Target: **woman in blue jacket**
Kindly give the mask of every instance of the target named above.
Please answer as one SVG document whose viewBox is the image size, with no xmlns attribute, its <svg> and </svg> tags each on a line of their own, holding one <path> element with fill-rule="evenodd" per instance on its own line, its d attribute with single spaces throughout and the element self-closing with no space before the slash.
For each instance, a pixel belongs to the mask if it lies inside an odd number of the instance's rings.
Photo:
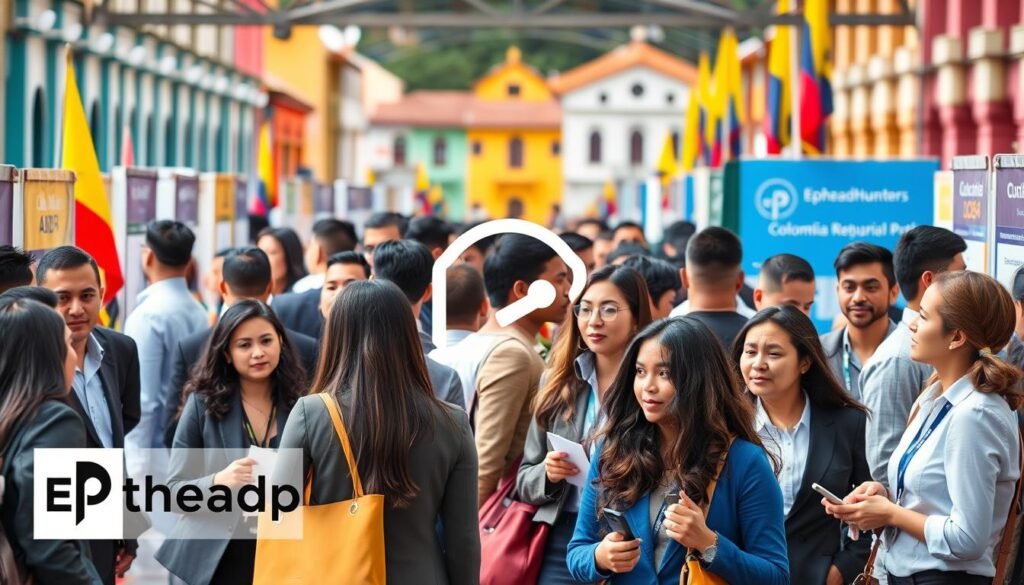
<svg viewBox="0 0 1024 585">
<path fill-rule="evenodd" d="M 721 345 L 707 327 L 693 318 L 685 317 L 654 322 L 635 338 L 625 354 L 619 372 L 605 396 L 606 419 L 598 458 L 592 461 L 573 537 L 568 546 L 567 564 L 574 579 L 589 582 L 607 579 L 613 584 L 677 585 L 688 548 L 709 572 L 734 585 L 786 585 L 789 579 L 782 496 L 769 459 L 753 427 L 753 413 Z M 604 508 L 620 511 L 636 539 L 628 541 L 609 527 Z M 717 482 L 708 511 L 708 488 L 717 476 Z M 668 495 L 679 494 L 679 504 L 671 503 Z"/>
</svg>

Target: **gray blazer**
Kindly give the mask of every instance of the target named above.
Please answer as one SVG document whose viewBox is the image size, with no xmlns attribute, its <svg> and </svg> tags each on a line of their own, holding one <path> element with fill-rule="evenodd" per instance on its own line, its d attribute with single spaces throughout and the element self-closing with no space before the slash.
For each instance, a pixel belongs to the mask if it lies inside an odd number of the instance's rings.
<svg viewBox="0 0 1024 585">
<path fill-rule="evenodd" d="M 443 403 L 432 403 L 430 410 L 433 426 L 433 433 L 419 438 L 409 449 L 409 475 L 420 490 L 409 506 L 398 509 L 386 505 L 384 515 L 386 567 L 388 583 L 427 585 L 478 585 L 480 569 L 480 548 L 477 499 L 477 454 L 467 415 L 456 407 Z M 297 402 L 284 429 L 280 448 L 303 448 L 303 478 L 312 466 L 313 471 L 310 503 L 317 504 L 345 501 L 353 497 L 351 478 L 341 445 L 328 412 L 319 396 L 305 396 Z M 363 460 L 357 463 L 365 485 L 372 462 Z M 344 397 L 340 405 L 343 418 L 351 422 L 351 411 Z M 442 523 L 443 540 L 438 538 L 438 518 Z M 356 440 L 350 429 L 350 439 Z"/>
<path fill-rule="evenodd" d="M 540 507 L 534 517 L 534 521 L 547 523 L 553 525 L 561 515 L 564 506 L 573 486 L 564 481 L 554 485 L 548 481 L 544 466 L 545 457 L 550 450 L 546 434 L 550 432 L 576 442 L 581 442 L 589 391 L 579 393 L 571 422 L 559 417 L 552 423 L 551 428 L 543 428 L 535 418 L 531 421 L 524 448 L 523 458 L 517 476 L 516 488 L 521 502 Z"/>
<path fill-rule="evenodd" d="M 170 457 L 168 484 L 172 495 L 186 485 L 197 485 L 209 499 L 214 474 L 228 466 L 232 461 L 247 456 L 249 442 L 243 430 L 243 413 L 239 395 L 235 394 L 231 408 L 222 419 L 206 415 L 203 399 L 193 393 L 188 399 L 175 433 L 174 442 Z M 236 507 L 235 513 L 191 513 L 181 517 L 154 557 L 158 562 L 189 585 L 209 585 L 232 535 L 248 527 L 239 526 L 240 514 Z M 289 410 L 278 404 L 277 427 L 279 437 L 283 434 L 289 414 Z M 197 478 L 197 470 L 206 470 L 207 474 Z M 198 460 L 199 449 L 204 449 L 203 460 Z"/>
</svg>

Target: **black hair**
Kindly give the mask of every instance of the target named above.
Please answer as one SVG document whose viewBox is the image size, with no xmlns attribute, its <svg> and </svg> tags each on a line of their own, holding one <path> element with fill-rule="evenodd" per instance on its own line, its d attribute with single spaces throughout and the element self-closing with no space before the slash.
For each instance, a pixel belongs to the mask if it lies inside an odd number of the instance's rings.
<svg viewBox="0 0 1024 585">
<path fill-rule="evenodd" d="M 21 249 L 8 245 L 1 245 L 0 250 L 0 291 L 15 287 L 31 284 L 33 276 L 31 269 L 32 258 Z"/>
<path fill-rule="evenodd" d="M 55 309 L 57 309 L 59 302 L 57 295 L 49 289 L 39 286 L 19 286 L 7 290 L 0 294 L 0 300 L 7 300 L 30 299 Z"/>
<path fill-rule="evenodd" d="M 560 234 L 559 238 L 568 245 L 573 252 L 579 253 L 587 250 L 593 248 L 594 244 L 593 241 L 586 237 L 574 232 L 568 232 Z"/>
<path fill-rule="evenodd" d="M 763 262 L 761 269 L 761 273 L 767 292 L 775 292 L 781 290 L 784 285 L 792 280 L 812 283 L 816 280 L 812 266 L 804 259 L 795 255 L 783 253 L 772 256 Z"/>
<path fill-rule="evenodd" d="M 1024 264 L 1015 271 L 1012 283 L 1011 293 L 1015 302 L 1024 303 Z"/>
<path fill-rule="evenodd" d="M 452 266 L 447 270 L 446 281 L 448 316 L 448 323 L 466 323 L 474 320 L 486 298 L 486 291 L 482 275 L 472 266 L 467 264 L 457 264 Z"/>
<path fill-rule="evenodd" d="M 233 249 L 225 257 L 222 270 L 222 277 L 227 287 L 236 295 L 246 297 L 253 297 L 265 294 L 271 282 L 271 269 L 268 257 L 264 251 L 254 246 L 246 246 Z"/>
<path fill-rule="evenodd" d="M 102 285 L 99 268 L 94 259 L 86 252 L 74 246 L 64 245 L 53 249 L 45 253 L 39 261 L 37 267 L 37 281 L 41 286 L 45 281 L 47 273 L 51 270 L 66 270 L 75 269 L 87 265 L 91 266 L 95 274 L 98 285 Z"/>
<path fill-rule="evenodd" d="M 31 299 L 2 298 L 0 302 L 0 371 L 0 452 L 4 451 L 17 425 L 33 419 L 40 406 L 48 399 L 64 400 L 69 391 L 64 374 L 64 365 L 67 355 L 64 319 L 54 310 Z"/>
<path fill-rule="evenodd" d="M 741 266 L 743 254 L 742 245 L 736 234 L 726 228 L 714 226 L 706 228 L 691 237 L 687 245 L 686 252 L 687 264 L 693 267 L 708 268 L 712 267 L 723 268 L 732 268 Z"/>
<path fill-rule="evenodd" d="M 643 227 L 639 224 L 635 222 L 631 221 L 622 221 L 617 224 L 613 231 L 613 234 L 617 234 L 620 230 L 627 229 L 638 229 L 643 235 Z"/>
<path fill-rule="evenodd" d="M 358 242 L 354 225 L 350 222 L 333 218 L 325 218 L 317 221 L 313 224 L 312 230 L 313 236 L 324 250 L 325 256 L 330 256 L 340 252 L 355 250 Z"/>
<path fill-rule="evenodd" d="M 471 247 L 475 248 L 484 256 L 486 256 L 488 252 L 494 245 L 498 238 L 497 234 L 480 239 L 472 244 Z M 465 225 L 458 233 L 461 235 L 485 222 L 475 222 Z"/>
<path fill-rule="evenodd" d="M 881 264 L 882 270 L 890 288 L 896 284 L 896 279 L 893 262 L 893 254 L 887 248 L 866 242 L 853 242 L 843 247 L 834 262 L 834 266 L 837 278 L 840 276 L 840 272 L 846 271 L 855 266 L 876 263 Z"/>
<path fill-rule="evenodd" d="M 195 236 L 191 229 L 180 221 L 166 220 L 153 220 L 147 225 L 145 237 L 146 244 L 160 262 L 166 266 L 178 268 L 186 266 L 190 261 L 195 240 Z"/>
<path fill-rule="evenodd" d="M 265 236 L 273 237 L 281 247 L 284 253 L 287 270 L 285 291 L 289 291 L 296 282 L 308 274 L 304 262 L 304 256 L 302 243 L 296 232 L 290 228 L 266 228 L 258 234 L 257 242 Z"/>
<path fill-rule="evenodd" d="M 394 226 L 398 228 L 401 237 L 405 237 L 409 224 L 409 220 L 401 214 L 394 212 L 378 212 L 371 215 L 364 224 L 364 233 L 366 229 L 376 229 Z"/>
<path fill-rule="evenodd" d="M 628 242 L 623 242 L 607 255 L 606 264 L 611 264 L 616 260 L 623 257 L 650 256 L 650 250 L 644 246 L 636 243 Z"/>
<path fill-rule="evenodd" d="M 692 223 L 684 220 L 680 220 L 672 223 L 664 229 L 663 238 L 663 242 L 671 245 L 676 249 L 678 257 L 684 257 L 687 244 L 689 240 L 696 232 L 696 226 Z"/>
<path fill-rule="evenodd" d="M 443 250 L 447 248 L 451 234 L 454 233 L 452 226 L 447 222 L 440 218 L 435 216 L 414 217 L 409 223 L 409 227 L 404 236 L 407 239 L 417 241 L 425 245 L 431 250 L 438 248 Z"/>
<path fill-rule="evenodd" d="M 893 254 L 895 275 L 905 299 L 909 300 L 917 298 L 919 291 L 919 284 L 922 274 L 927 271 L 939 273 L 945 271 L 955 256 L 965 251 L 967 247 L 963 238 L 949 230 L 933 226 L 922 225 L 905 232 L 897 244 Z"/>
<path fill-rule="evenodd" d="M 605 230 L 598 233 L 597 241 L 612 241 L 614 238 L 614 233 L 610 230 Z"/>
<path fill-rule="evenodd" d="M 420 301 L 431 282 L 434 259 L 429 249 L 422 243 L 411 240 L 400 240 L 380 243 L 374 250 L 373 257 L 375 278 L 393 282 L 405 295 L 413 306 Z"/>
<path fill-rule="evenodd" d="M 366 260 L 364 255 L 354 251 L 345 251 L 332 254 L 327 260 L 327 269 L 336 264 L 353 264 L 360 265 L 363 269 L 367 279 L 371 277 L 372 269 Z"/>
<path fill-rule="evenodd" d="M 577 231 L 582 227 L 586 225 L 597 225 L 599 232 L 609 231 L 609 225 L 604 220 L 593 218 L 587 218 L 579 221 L 576 226 Z"/>
<path fill-rule="evenodd" d="M 226 247 L 221 249 L 215 253 L 214 258 L 223 258 L 237 248 L 234 247 Z"/>
<path fill-rule="evenodd" d="M 677 291 L 683 286 L 678 270 L 666 261 L 648 256 L 631 256 L 622 265 L 638 271 L 645 281 L 652 301 L 656 303 L 667 291 Z"/>
<path fill-rule="evenodd" d="M 523 281 L 530 283 L 538 279 L 545 269 L 545 264 L 557 255 L 551 247 L 531 236 L 513 233 L 502 235 L 498 241 L 494 253 L 486 259 L 484 267 L 484 278 L 490 302 L 497 309 L 503 308 L 508 302 L 508 297 L 516 281 Z"/>
<path fill-rule="evenodd" d="M 285 405 L 289 409 L 295 404 L 300 396 L 306 393 L 307 381 L 297 353 L 286 330 L 272 309 L 261 301 L 251 300 L 242 300 L 228 308 L 212 330 L 202 355 L 194 367 L 183 391 L 184 400 L 192 393 L 197 393 L 203 399 L 206 413 L 218 419 L 222 418 L 229 412 L 233 398 L 240 389 L 238 372 L 227 358 L 230 348 L 231 338 L 238 327 L 250 319 L 261 318 L 270 323 L 279 338 L 281 350 L 278 364 L 271 376 L 271 399 L 273 403 Z"/>
</svg>

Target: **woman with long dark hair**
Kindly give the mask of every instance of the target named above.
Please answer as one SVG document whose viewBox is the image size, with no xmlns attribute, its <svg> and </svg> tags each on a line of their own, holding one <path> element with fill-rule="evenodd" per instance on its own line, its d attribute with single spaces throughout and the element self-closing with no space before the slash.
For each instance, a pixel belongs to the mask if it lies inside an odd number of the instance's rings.
<svg viewBox="0 0 1024 585">
<path fill-rule="evenodd" d="M 384 495 L 384 535 L 388 583 L 448 584 L 474 584 L 479 582 L 480 554 L 477 496 L 477 453 L 466 412 L 436 399 L 431 386 L 411 307 L 400 289 L 388 281 L 365 281 L 351 283 L 336 297 L 325 325 L 320 362 L 310 394 L 326 393 L 336 401 L 345 423 L 365 492 Z M 311 505 L 343 501 L 354 498 L 350 472 L 331 418 L 320 396 L 307 396 L 298 401 L 284 430 L 281 447 L 303 449 L 302 478 L 312 469 Z M 443 541 L 438 539 L 437 520 L 443 525 Z"/>
<path fill-rule="evenodd" d="M 592 460 L 574 535 L 569 544 L 567 562 L 574 579 L 589 582 L 607 578 L 613 583 L 678 585 L 683 562 L 689 553 L 701 561 L 706 570 L 731 584 L 772 585 L 789 583 L 781 494 L 771 464 L 753 425 L 753 408 L 742 392 L 726 353 L 708 327 L 688 316 L 654 322 L 633 340 L 604 402 L 607 419 L 603 426 L 599 456 Z M 635 539 L 626 541 L 608 511 L 618 512 Z"/>
<path fill-rule="evenodd" d="M 821 538 L 822 534 L 840 534 L 841 524 L 823 511 L 819 503 L 821 497 L 811 486 L 816 483 L 843 497 L 854 487 L 871 479 L 865 456 L 866 409 L 852 398 L 833 375 L 813 323 L 803 312 L 793 306 L 767 307 L 755 315 L 738 334 L 733 344 L 733 363 L 755 406 L 755 428 L 767 449 L 779 459 L 782 468 L 778 478 L 783 497 L 788 549 L 792 582 L 810 585 L 839 585 L 852 582 L 863 568 L 869 552 L 870 539 Z"/>
<path fill-rule="evenodd" d="M 213 485 L 223 485 L 233 489 L 253 482 L 255 461 L 246 455 L 250 447 L 277 448 L 287 417 L 306 387 L 303 370 L 283 326 L 269 307 L 260 301 L 244 300 L 234 304 L 225 312 L 211 334 L 207 347 L 184 389 L 185 401 L 173 442 L 168 483 L 173 493 L 188 484 L 206 489 Z M 189 585 L 252 584 L 256 542 L 251 536 L 256 519 L 241 520 L 237 515 L 222 514 L 225 531 L 236 534 L 231 540 L 210 540 L 209 519 L 199 515 L 185 515 L 157 553 L 157 560 Z M 210 454 L 203 463 L 207 475 L 196 477 L 202 471 L 194 458 L 199 448 Z M 210 475 L 208 470 L 220 468 Z"/>
<path fill-rule="evenodd" d="M 620 266 L 607 266 L 593 273 L 555 342 L 546 384 L 535 399 L 534 418 L 528 433 L 522 462 L 517 479 L 518 495 L 523 502 L 540 507 L 533 520 L 553 525 L 545 549 L 545 559 L 538 578 L 539 585 L 573 583 L 565 562 L 567 546 L 575 528 L 581 490 L 565 481 L 580 471 L 567 462 L 567 453 L 548 449 L 547 433 L 551 432 L 592 449 L 594 444 L 592 440 L 602 421 L 601 403 L 617 373 L 627 347 L 635 334 L 651 322 L 647 288 L 643 278 L 634 269 Z"/>
<path fill-rule="evenodd" d="M 260 231 L 257 240 L 257 246 L 266 253 L 271 265 L 272 279 L 272 294 L 280 295 L 291 291 L 296 282 L 308 274 L 304 261 L 304 251 L 301 240 L 294 230 L 290 228 L 268 228 Z"/>
<path fill-rule="evenodd" d="M 828 512 L 866 531 L 884 527 L 880 557 L 890 585 L 922 584 L 935 585 L 989 585 L 997 573 L 996 556 L 1010 510 L 1021 471 L 1018 423 L 1014 411 L 1022 406 L 1021 371 L 993 353 L 1006 345 L 1014 331 L 1014 307 L 1011 295 L 993 278 L 976 272 L 949 272 L 941 274 L 923 295 L 918 319 L 909 326 L 913 333 L 910 358 L 935 368 L 930 385 L 921 393 L 912 410 L 910 420 L 900 442 L 889 461 L 887 484 L 869 481 L 860 485 L 839 506 L 822 501 Z"/>
<path fill-rule="evenodd" d="M 82 420 L 73 408 L 66 403 L 78 358 L 71 344 L 71 333 L 57 312 L 37 301 L 26 299 L 0 299 L 0 394 L 0 475 L 5 480 L 0 492 L 0 523 L 11 545 L 15 562 L 24 573 L 20 576 L 40 585 L 88 584 L 97 585 L 102 582 L 90 559 L 87 545 L 81 541 L 59 540 L 38 540 L 34 538 L 34 506 L 35 480 L 34 470 L 35 449 L 54 448 L 86 448 L 86 435 Z"/>
</svg>

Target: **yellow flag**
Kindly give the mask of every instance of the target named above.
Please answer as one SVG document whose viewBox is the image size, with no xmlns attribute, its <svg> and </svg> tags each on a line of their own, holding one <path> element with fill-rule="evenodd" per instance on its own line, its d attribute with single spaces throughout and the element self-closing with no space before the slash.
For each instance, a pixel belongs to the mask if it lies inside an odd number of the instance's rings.
<svg viewBox="0 0 1024 585">
<path fill-rule="evenodd" d="M 415 188 L 417 192 L 426 192 L 430 187 L 429 179 L 425 167 L 421 162 L 416 167 L 416 181 Z"/>
<path fill-rule="evenodd" d="M 675 150 L 675 146 L 672 139 L 672 136 L 669 132 L 666 136 L 660 155 L 657 167 L 657 171 L 663 183 L 667 183 L 676 175 L 677 169 Z"/>
</svg>

